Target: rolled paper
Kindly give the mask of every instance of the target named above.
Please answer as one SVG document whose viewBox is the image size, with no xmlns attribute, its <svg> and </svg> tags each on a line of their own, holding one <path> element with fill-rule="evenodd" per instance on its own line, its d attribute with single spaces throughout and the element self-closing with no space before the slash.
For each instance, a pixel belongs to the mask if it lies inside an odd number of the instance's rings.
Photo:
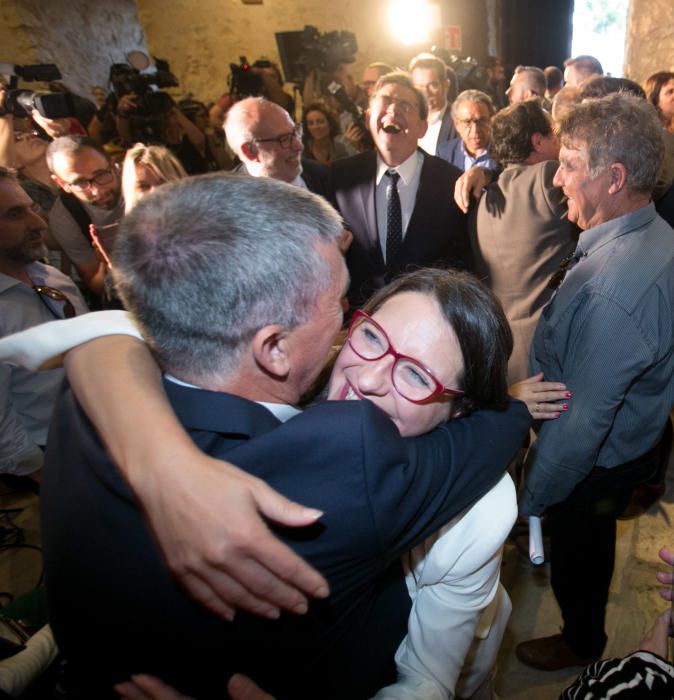
<svg viewBox="0 0 674 700">
<path fill-rule="evenodd" d="M 541 519 L 537 516 L 529 516 L 529 554 L 531 562 L 535 565 L 539 565 L 543 564 L 545 559 L 544 554 L 543 541 L 541 525 Z"/>
</svg>

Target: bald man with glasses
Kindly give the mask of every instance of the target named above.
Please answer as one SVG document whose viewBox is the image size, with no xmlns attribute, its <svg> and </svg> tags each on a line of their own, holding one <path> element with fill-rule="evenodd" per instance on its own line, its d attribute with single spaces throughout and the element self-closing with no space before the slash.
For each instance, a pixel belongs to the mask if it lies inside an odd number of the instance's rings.
<svg viewBox="0 0 674 700">
<path fill-rule="evenodd" d="M 302 126 L 294 123 L 287 111 L 275 103 L 261 97 L 252 97 L 240 101 L 233 105 L 227 113 L 223 127 L 230 148 L 237 155 L 241 162 L 236 171 L 256 177 L 268 177 L 301 187 L 324 197 L 327 193 L 327 169 L 321 164 L 301 157 L 304 146 L 302 139 Z"/>
<path fill-rule="evenodd" d="M 116 166 L 111 162 L 106 152 L 94 141 L 84 136 L 66 136 L 55 139 L 48 147 L 46 157 L 51 176 L 62 190 L 49 215 L 49 226 L 52 234 L 75 267 L 84 285 L 94 294 L 101 295 L 104 287 L 105 265 L 97 252 L 92 246 L 88 232 L 90 224 L 105 226 L 116 223 L 123 217 L 124 209 L 120 181 Z"/>
</svg>

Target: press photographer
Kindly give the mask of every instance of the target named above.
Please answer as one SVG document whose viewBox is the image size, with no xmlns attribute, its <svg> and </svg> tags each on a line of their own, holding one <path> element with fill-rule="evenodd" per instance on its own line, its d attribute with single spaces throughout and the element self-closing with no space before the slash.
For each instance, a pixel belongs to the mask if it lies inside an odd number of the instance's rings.
<svg viewBox="0 0 674 700">
<path fill-rule="evenodd" d="M 110 99 L 114 113 L 118 140 L 121 146 L 126 148 L 137 142 L 161 144 L 169 148 L 180 161 L 189 174 L 207 173 L 209 169 L 206 159 L 206 135 L 178 109 L 170 95 L 158 88 L 176 87 L 179 81 L 170 71 L 168 62 L 154 58 L 156 71 L 151 73 L 140 72 L 150 65 L 149 58 L 140 52 L 132 52 L 129 63 L 112 64 L 109 79 L 113 89 Z"/>
</svg>

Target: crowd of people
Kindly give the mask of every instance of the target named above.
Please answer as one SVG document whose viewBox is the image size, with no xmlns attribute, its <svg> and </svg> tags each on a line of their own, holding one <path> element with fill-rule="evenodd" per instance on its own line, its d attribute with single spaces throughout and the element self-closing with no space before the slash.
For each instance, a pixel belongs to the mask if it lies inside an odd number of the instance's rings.
<svg viewBox="0 0 674 700">
<path fill-rule="evenodd" d="M 542 671 L 590 665 L 563 697 L 633 697 L 622 691 L 642 682 L 655 697 L 673 697 L 674 667 L 666 660 L 669 611 L 627 659 L 599 662 L 606 645 L 605 614 L 615 557 L 616 525 L 641 486 L 660 494 L 673 436 L 669 417 L 674 400 L 674 73 L 656 73 L 643 85 L 607 76 L 591 55 L 569 59 L 560 67 L 517 66 L 507 87 L 503 63 L 491 56 L 483 89 L 460 85 L 450 65 L 424 52 L 402 69 L 377 61 L 366 66 L 359 86 L 345 63 L 328 76 L 311 74 L 304 85 L 301 118 L 273 63 L 256 68 L 263 95 L 226 95 L 210 107 L 190 98 L 167 106 L 152 137 L 136 143 L 138 94 L 105 98 L 91 121 L 0 115 L 0 472 L 36 484 L 40 491 L 49 628 L 67 665 L 67 697 L 232 698 L 492 698 L 496 659 L 513 606 L 499 579 L 503 546 L 518 516 L 543 516 L 550 543 L 550 582 L 563 618 L 562 633 L 518 644 L 519 661 Z M 39 368 L 65 352 L 65 370 Z"/>
</svg>

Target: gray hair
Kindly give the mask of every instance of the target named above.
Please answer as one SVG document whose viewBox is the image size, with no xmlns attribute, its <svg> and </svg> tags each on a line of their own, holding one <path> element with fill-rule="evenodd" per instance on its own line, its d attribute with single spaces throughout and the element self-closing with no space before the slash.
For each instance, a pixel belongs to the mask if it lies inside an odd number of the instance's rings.
<svg viewBox="0 0 674 700">
<path fill-rule="evenodd" d="M 47 148 L 45 156 L 48 168 L 50 172 L 55 174 L 53 164 L 56 154 L 63 153 L 71 157 L 77 156 L 85 149 L 90 148 L 97 152 L 110 162 L 110 157 L 99 143 L 88 137 L 80 135 L 66 136 L 55 138 Z"/>
<path fill-rule="evenodd" d="M 496 111 L 492 100 L 488 94 L 476 89 L 469 89 L 461 92 L 456 98 L 451 107 L 451 115 L 453 119 L 457 119 L 457 115 L 458 109 L 463 102 L 474 102 L 486 105 L 490 117 L 494 115 Z"/>
<path fill-rule="evenodd" d="M 384 75 L 379 78 L 373 89 L 371 101 L 375 99 L 378 93 L 385 85 L 394 84 L 404 87 L 412 91 L 415 95 L 417 99 L 419 108 L 419 115 L 422 120 L 428 119 L 428 106 L 425 95 L 422 91 L 416 88 L 409 74 L 403 71 L 396 71 Z"/>
<path fill-rule="evenodd" d="M 141 325 L 150 346 L 162 367 L 179 377 L 225 377 L 237 369 L 242 354 L 258 330 L 274 323 L 290 329 L 309 321 L 316 299 L 333 281 L 317 244 L 336 242 L 344 227 L 338 214 L 325 200 L 304 190 L 271 179 L 215 174 L 190 178 L 164 185 L 143 199 L 122 221 L 113 260 L 113 273 L 117 292 Z"/>
<path fill-rule="evenodd" d="M 544 72 L 541 68 L 534 66 L 524 66 L 520 65 L 515 68 L 515 75 L 526 74 L 526 81 L 528 89 L 534 93 L 537 97 L 544 97 L 547 89 L 547 79 Z"/>
<path fill-rule="evenodd" d="M 566 146 L 582 144 L 588 149 L 588 170 L 591 177 L 596 177 L 613 163 L 622 163 L 627 171 L 627 188 L 642 192 L 651 192 L 655 185 L 662 161 L 664 147 L 663 130 L 655 109 L 643 99 L 624 93 L 615 93 L 600 99 L 590 99 L 571 107 L 560 115 L 557 127 L 562 144 Z"/>
</svg>

